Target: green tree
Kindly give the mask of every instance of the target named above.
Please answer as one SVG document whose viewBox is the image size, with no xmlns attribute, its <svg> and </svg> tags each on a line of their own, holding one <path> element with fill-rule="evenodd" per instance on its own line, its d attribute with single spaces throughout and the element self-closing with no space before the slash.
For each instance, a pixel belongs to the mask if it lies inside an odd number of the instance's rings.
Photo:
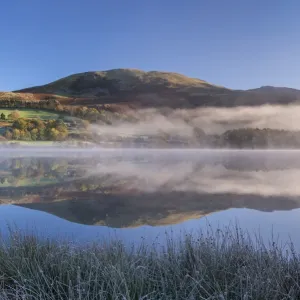
<svg viewBox="0 0 300 300">
<path fill-rule="evenodd" d="M 6 120 L 6 117 L 4 113 L 1 113 L 1 117 L 0 115 L 1 120 Z"/>
</svg>

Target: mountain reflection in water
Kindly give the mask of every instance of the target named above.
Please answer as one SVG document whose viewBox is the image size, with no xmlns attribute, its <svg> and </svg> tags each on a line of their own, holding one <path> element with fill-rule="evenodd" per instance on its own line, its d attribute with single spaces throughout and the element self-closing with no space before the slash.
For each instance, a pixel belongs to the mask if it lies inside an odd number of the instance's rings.
<svg viewBox="0 0 300 300">
<path fill-rule="evenodd" d="M 300 208 L 300 187 L 298 183 L 300 176 L 300 152 L 296 151 L 152 151 L 133 151 L 126 151 L 98 153 L 79 157 L 76 155 L 44 157 L 34 155 L 23 157 L 3 157 L 0 163 L 0 203 L 14 205 L 48 213 L 72 222 L 88 225 L 103 225 L 115 228 L 179 224 L 190 219 L 197 219 L 207 215 L 233 208 L 248 208 L 263 211 L 290 210 Z"/>
</svg>

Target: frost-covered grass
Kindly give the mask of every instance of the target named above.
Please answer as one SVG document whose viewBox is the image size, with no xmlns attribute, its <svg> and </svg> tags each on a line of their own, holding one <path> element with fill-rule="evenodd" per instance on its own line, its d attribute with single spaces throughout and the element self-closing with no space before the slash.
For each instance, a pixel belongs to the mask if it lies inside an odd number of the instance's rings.
<svg viewBox="0 0 300 300">
<path fill-rule="evenodd" d="M 158 244 L 127 247 L 119 241 L 77 247 L 67 243 L 56 243 L 52 241 L 41 241 L 33 236 L 22 236 L 12 232 L 8 243 L 2 242 L 0 249 L 0 299 L 188 299 L 300 299 L 300 263 L 299 256 L 290 244 L 286 249 L 273 242 L 265 246 L 259 237 L 252 239 L 245 233 L 236 228 L 201 233 L 197 236 L 189 234 L 184 235 L 179 241 L 166 235 L 167 242 L 165 247 Z"/>
</svg>

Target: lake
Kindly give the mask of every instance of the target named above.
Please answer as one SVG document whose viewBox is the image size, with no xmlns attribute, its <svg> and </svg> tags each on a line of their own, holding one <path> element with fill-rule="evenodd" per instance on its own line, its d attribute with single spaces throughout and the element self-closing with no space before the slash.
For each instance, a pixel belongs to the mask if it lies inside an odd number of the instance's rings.
<svg viewBox="0 0 300 300">
<path fill-rule="evenodd" d="M 291 239 L 297 248 L 300 249 L 299 223 L 300 217 L 300 150 L 155 150 L 133 149 L 65 149 L 52 147 L 32 149 L 28 148 L 2 149 L 0 163 L 0 224 L 3 235 L 7 234 L 9 227 L 16 228 L 24 232 L 33 232 L 43 237 L 71 240 L 75 243 L 87 243 L 116 237 L 127 243 L 138 243 L 142 241 L 164 243 L 166 234 L 178 237 L 187 232 L 196 232 L 201 229 L 225 227 L 238 225 L 252 234 L 260 234 L 266 241 L 270 239 L 272 234 L 284 242 Z"/>
</svg>

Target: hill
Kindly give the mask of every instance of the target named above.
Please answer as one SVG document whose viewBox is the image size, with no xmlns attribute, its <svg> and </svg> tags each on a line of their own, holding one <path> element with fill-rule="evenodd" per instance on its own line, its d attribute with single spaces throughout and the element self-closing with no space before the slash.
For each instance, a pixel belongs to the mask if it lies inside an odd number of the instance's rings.
<svg viewBox="0 0 300 300">
<path fill-rule="evenodd" d="M 160 72 L 154 71 L 148 72 L 132 69 L 117 69 L 108 71 L 80 73 L 72 75 L 42 86 L 33 87 L 18 91 L 18 95 L 23 94 L 24 97 L 28 97 L 28 94 L 42 98 L 49 94 L 53 95 L 62 102 L 68 102 L 68 104 L 86 105 L 107 104 L 130 104 L 131 106 L 146 107 L 156 107 L 165 106 L 175 108 L 189 108 L 205 106 L 229 106 L 260 105 L 268 103 L 273 104 L 281 104 L 298 103 L 300 100 L 300 91 L 295 89 L 288 88 L 266 87 L 244 91 L 240 90 L 231 90 L 226 88 L 211 84 L 203 80 L 191 78 L 176 73 Z"/>
<path fill-rule="evenodd" d="M 177 73 L 152 71 L 148 72 L 135 69 L 112 69 L 114 70 L 89 72 L 74 74 L 45 85 L 32 87 L 17 91 L 18 97 L 22 97 L 36 99 L 43 99 L 50 95 L 59 101 L 63 104 L 80 105 L 91 106 L 103 104 L 112 104 L 134 107 L 156 107 L 189 108 L 208 106 L 216 107 L 253 106 L 267 104 L 281 104 L 300 103 L 300 90 L 288 88 L 273 87 L 265 86 L 257 89 L 247 90 L 233 90 L 212 84 L 200 79 L 191 78 Z"/>
<path fill-rule="evenodd" d="M 233 90 L 212 84 L 204 80 L 192 78 L 176 73 L 152 71 L 148 72 L 134 69 L 116 69 L 112 70 L 74 74 L 45 85 L 33 87 L 13 92 L 0 92 L 0 109 L 22 109 L 47 110 L 63 116 L 80 119 L 81 129 L 76 124 L 76 130 L 69 137 L 73 139 L 86 140 L 107 145 L 112 143 L 116 146 L 129 147 L 137 145 L 151 147 L 180 147 L 246 147 L 299 147 L 300 142 L 299 138 L 300 126 L 298 115 L 300 108 L 300 90 L 282 87 L 263 86 L 257 89 L 245 90 Z M 113 125 L 108 130 L 107 125 Z"/>
<path fill-rule="evenodd" d="M 54 94 L 66 96 L 75 96 L 92 97 L 111 96 L 119 94 L 123 92 L 148 92 L 168 90 L 185 91 L 198 91 L 227 90 L 224 88 L 213 85 L 203 80 L 187 77 L 181 74 L 176 73 L 152 71 L 148 72 L 135 69 L 113 69 L 113 70 L 94 72 L 89 72 L 74 74 L 42 86 L 28 88 L 20 91 L 22 92 L 39 93 Z"/>
<path fill-rule="evenodd" d="M 218 95 L 229 91 L 228 89 L 211 84 L 203 80 L 191 78 L 185 76 L 177 73 L 163 72 L 154 71 L 146 72 L 134 69 L 116 69 L 106 71 L 81 73 L 72 75 L 42 86 L 33 87 L 21 90 L 16 92 L 45 95 L 45 94 L 58 95 L 74 99 L 65 104 L 89 105 L 104 104 L 129 104 L 135 107 L 158 107 L 163 106 L 174 107 L 192 107 L 197 106 L 202 103 L 203 98 L 212 95 Z"/>
</svg>

